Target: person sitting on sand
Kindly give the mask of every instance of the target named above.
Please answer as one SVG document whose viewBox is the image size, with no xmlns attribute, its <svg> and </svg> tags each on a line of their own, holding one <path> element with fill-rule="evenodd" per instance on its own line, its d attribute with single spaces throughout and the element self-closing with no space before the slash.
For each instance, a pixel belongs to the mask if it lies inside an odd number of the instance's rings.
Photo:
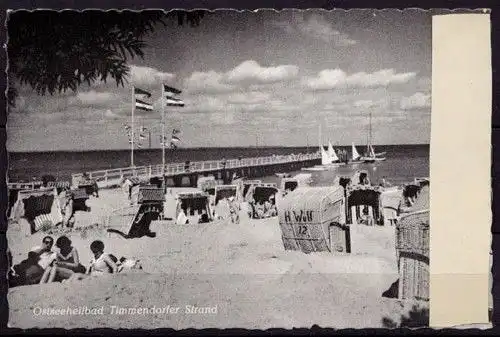
<svg viewBox="0 0 500 337">
<path fill-rule="evenodd" d="M 90 248 L 94 256 L 91 260 L 89 267 L 86 274 L 95 275 L 101 275 L 107 273 L 117 273 L 118 269 L 116 264 L 110 256 L 110 255 L 104 252 L 105 247 L 103 242 L 99 240 L 96 240 L 91 243 Z"/>
<path fill-rule="evenodd" d="M 22 285 L 39 283 L 40 280 L 43 274 L 43 270 L 39 269 L 42 268 L 38 266 L 39 256 L 36 252 L 28 252 L 28 257 L 24 260 L 17 264 L 10 267 L 8 274 L 8 283 L 9 287 L 13 287 Z M 27 272 L 31 266 L 35 266 L 31 269 L 32 271 L 39 270 L 41 271 L 38 273 L 39 277 L 37 278 L 27 278 Z M 33 272 L 30 272 L 30 275 L 33 275 Z"/>
<path fill-rule="evenodd" d="M 68 237 L 63 235 L 59 237 L 56 241 L 56 247 L 59 248 L 59 252 L 57 254 L 57 267 L 67 268 L 77 273 L 85 273 L 86 269 L 80 262 L 78 253 L 76 249 L 72 246 L 72 242 Z"/>
<path fill-rule="evenodd" d="M 200 215 L 199 223 L 207 223 L 209 222 L 209 218 L 206 210 L 204 208 L 202 211 L 201 217 Z"/>
<path fill-rule="evenodd" d="M 239 223 L 239 210 L 235 202 L 235 200 L 234 196 L 232 196 L 227 200 L 230 214 L 230 216 L 232 223 Z"/>
<path fill-rule="evenodd" d="M 26 284 L 31 284 L 42 283 L 46 282 L 49 276 L 48 272 L 51 271 L 47 268 L 54 262 L 56 258 L 56 254 L 52 250 L 53 245 L 54 241 L 51 236 L 45 236 L 42 240 L 42 246 L 38 246 L 34 247 L 30 250 L 30 253 L 34 253 L 34 255 L 29 256 L 31 261 L 37 260 L 37 262 L 31 265 L 26 269 L 25 276 L 26 280 Z"/>
<path fill-rule="evenodd" d="M 188 219 L 185 212 L 183 208 L 181 208 L 177 217 L 176 222 L 177 225 L 184 225 L 188 223 Z"/>
<path fill-rule="evenodd" d="M 258 201 L 260 202 L 256 203 L 255 211 L 256 211 L 257 218 L 263 218 L 264 214 L 264 206 L 262 202 L 263 201 Z"/>
</svg>

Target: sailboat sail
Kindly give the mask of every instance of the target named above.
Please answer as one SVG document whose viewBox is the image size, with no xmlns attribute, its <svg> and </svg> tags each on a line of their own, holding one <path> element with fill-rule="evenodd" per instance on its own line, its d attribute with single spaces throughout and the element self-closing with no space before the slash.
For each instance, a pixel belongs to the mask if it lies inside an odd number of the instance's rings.
<svg viewBox="0 0 500 337">
<path fill-rule="evenodd" d="M 359 153 L 358 153 L 356 148 L 353 142 L 352 144 L 352 160 L 355 161 L 359 159 L 360 157 Z"/>
<path fill-rule="evenodd" d="M 328 154 L 330 158 L 331 162 L 335 162 L 340 160 L 339 159 L 330 141 L 329 140 L 328 147 Z"/>
<path fill-rule="evenodd" d="M 372 145 L 370 143 L 369 148 L 369 156 L 372 157 L 376 157 L 374 149 Z"/>
<path fill-rule="evenodd" d="M 331 159 L 329 155 L 321 145 L 320 144 L 321 158 L 322 165 L 327 165 L 331 163 Z"/>
</svg>

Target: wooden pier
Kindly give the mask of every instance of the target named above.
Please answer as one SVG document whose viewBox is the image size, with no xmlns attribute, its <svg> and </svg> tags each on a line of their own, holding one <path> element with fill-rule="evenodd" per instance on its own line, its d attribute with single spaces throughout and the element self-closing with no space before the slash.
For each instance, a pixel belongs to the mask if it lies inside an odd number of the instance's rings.
<svg viewBox="0 0 500 337">
<path fill-rule="evenodd" d="M 222 179 L 226 184 L 230 182 L 234 174 L 243 177 L 254 178 L 273 174 L 279 172 L 286 172 L 299 170 L 303 167 L 309 167 L 320 163 L 321 155 L 317 153 L 308 153 L 306 154 L 280 155 L 261 157 L 208 161 L 189 162 L 181 163 L 166 164 L 164 170 L 165 177 L 168 185 L 175 186 L 190 186 L 195 187 L 199 177 L 212 175 L 217 179 Z M 98 186 L 102 188 L 117 186 L 121 184 L 123 178 L 135 176 L 144 179 L 150 179 L 155 177 L 162 178 L 162 164 L 146 166 L 121 168 L 86 172 L 88 178 L 96 181 Z M 72 174 L 72 184 L 75 185 L 83 178 L 83 173 Z"/>
</svg>

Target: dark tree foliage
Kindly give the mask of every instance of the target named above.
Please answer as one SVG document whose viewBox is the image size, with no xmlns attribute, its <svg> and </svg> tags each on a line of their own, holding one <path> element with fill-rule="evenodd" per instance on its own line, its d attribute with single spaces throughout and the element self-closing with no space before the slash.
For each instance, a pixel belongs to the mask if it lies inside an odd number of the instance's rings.
<svg viewBox="0 0 500 337">
<path fill-rule="evenodd" d="M 206 12 L 201 10 L 189 11 L 178 10 L 166 12 L 156 10 L 142 11 L 105 11 L 97 10 L 75 11 L 69 10 L 60 12 L 48 10 L 38 11 L 15 11 L 8 16 L 8 42 L 9 76 L 20 84 L 31 86 L 39 95 L 52 94 L 69 90 L 76 91 L 79 85 L 85 83 L 90 84 L 97 80 L 106 82 L 110 77 L 119 86 L 123 86 L 129 71 L 127 61 L 135 57 L 144 58 L 143 50 L 146 45 L 143 38 L 154 30 L 158 24 L 164 24 L 170 19 L 176 19 L 179 25 L 187 24 L 196 27 Z M 8 95 L 9 104 L 13 105 L 17 94 L 11 80 Z"/>
</svg>

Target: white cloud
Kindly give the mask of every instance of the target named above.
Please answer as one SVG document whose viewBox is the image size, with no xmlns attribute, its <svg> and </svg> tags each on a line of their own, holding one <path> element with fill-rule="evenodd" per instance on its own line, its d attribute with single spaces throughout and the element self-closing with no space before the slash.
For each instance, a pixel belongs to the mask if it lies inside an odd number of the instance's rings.
<svg viewBox="0 0 500 337">
<path fill-rule="evenodd" d="M 90 90 L 92 91 L 80 92 L 75 97 L 70 99 L 70 103 L 81 103 L 87 105 L 100 105 L 108 103 L 113 100 L 116 96 L 112 93 L 108 92 L 98 92 L 94 90 Z"/>
<path fill-rule="evenodd" d="M 263 67 L 253 60 L 247 60 L 225 74 L 225 80 L 227 83 L 238 84 L 258 84 L 275 83 L 293 79 L 298 75 L 299 67 L 292 65 L 281 65 L 274 67 Z"/>
<path fill-rule="evenodd" d="M 212 70 L 207 72 L 195 72 L 189 77 L 185 79 L 184 84 L 186 91 L 192 93 L 220 93 L 234 91 L 236 87 L 229 85 L 222 82 L 223 75 Z"/>
<path fill-rule="evenodd" d="M 415 77 L 416 73 L 412 72 L 406 73 L 397 73 L 392 69 L 385 69 L 372 73 L 360 72 L 349 75 L 340 69 L 326 69 L 321 71 L 320 71 L 316 77 L 304 78 L 302 82 L 308 88 L 314 90 L 327 90 L 344 87 L 365 88 L 373 88 L 395 84 L 399 84 L 406 83 Z"/>
<path fill-rule="evenodd" d="M 247 60 L 234 68 L 224 73 L 220 73 L 213 70 L 205 72 L 193 72 L 184 82 L 184 86 L 189 93 L 225 93 L 234 92 L 243 87 L 248 87 L 253 85 L 274 84 L 291 80 L 297 77 L 299 70 L 298 66 L 290 65 L 281 65 L 273 67 L 264 67 L 252 60 Z"/>
<path fill-rule="evenodd" d="M 175 74 L 170 73 L 161 71 L 155 68 L 147 67 L 142 66 L 130 65 L 129 79 L 132 84 L 138 86 L 142 86 L 146 87 L 156 85 L 161 82 L 170 81 L 175 78 Z"/>
<path fill-rule="evenodd" d="M 420 92 L 418 92 L 413 95 L 408 97 L 403 97 L 400 102 L 400 108 L 404 110 L 421 109 L 430 107 L 431 103 L 431 97 L 429 94 L 425 94 Z"/>
<path fill-rule="evenodd" d="M 356 41 L 352 39 L 346 34 L 344 34 L 334 28 L 334 26 L 321 15 L 313 14 L 305 18 L 305 15 L 295 15 L 293 19 L 284 21 L 276 21 L 272 23 L 274 26 L 279 28 L 290 34 L 299 34 L 305 37 L 313 38 L 324 41 L 324 42 L 333 43 L 337 46 L 347 46 L 356 44 Z"/>
</svg>

